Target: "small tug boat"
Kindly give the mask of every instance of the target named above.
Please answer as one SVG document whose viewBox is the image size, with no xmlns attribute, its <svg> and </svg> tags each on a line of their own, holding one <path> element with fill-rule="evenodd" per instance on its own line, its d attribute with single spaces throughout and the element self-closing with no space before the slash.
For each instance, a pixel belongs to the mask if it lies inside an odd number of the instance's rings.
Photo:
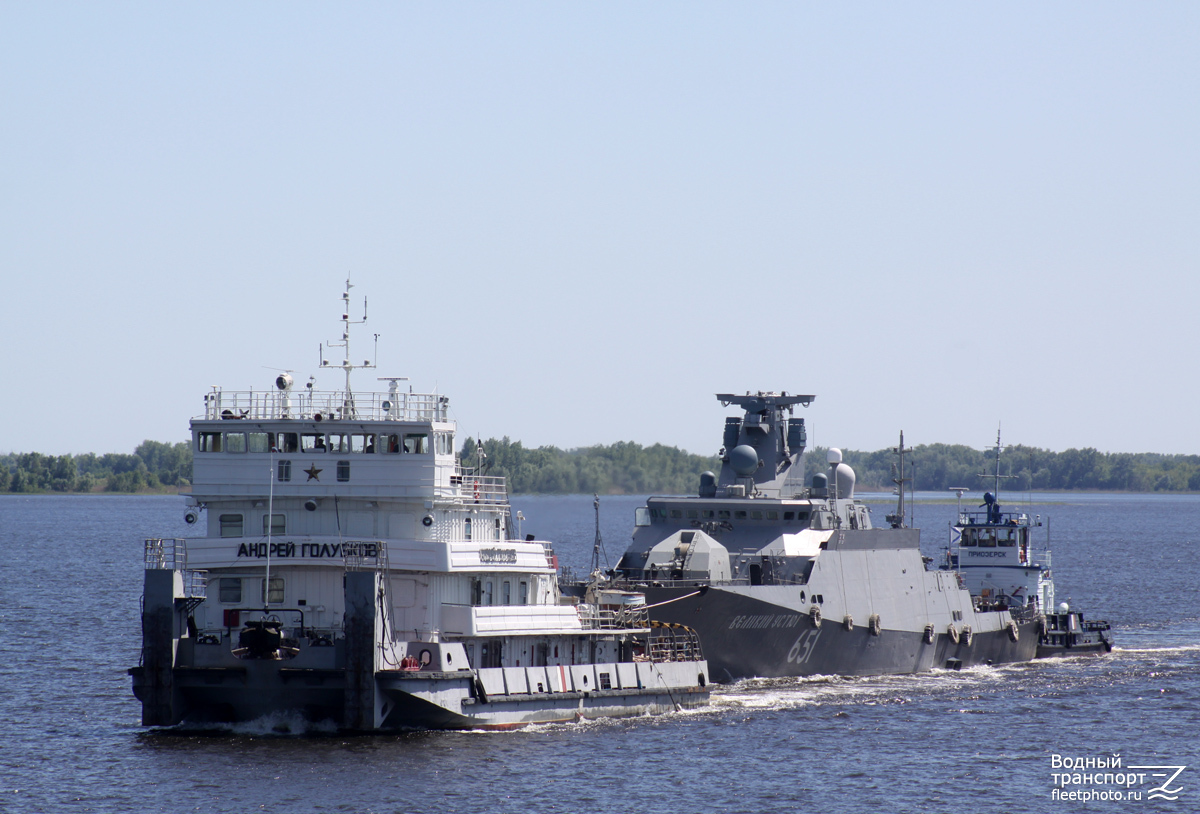
<svg viewBox="0 0 1200 814">
<path fill-rule="evenodd" d="M 1048 529 L 1039 546 L 1035 544 L 1033 530 L 1044 526 L 1040 515 L 1031 519 L 1028 512 L 1003 510 L 999 502 L 1001 442 L 998 433 L 995 450 L 996 468 L 993 491 L 983 493 L 982 511 L 963 512 L 960 499 L 966 488 L 951 488 L 958 493 L 960 502 L 956 520 L 952 525 L 945 567 L 958 573 L 978 606 L 1017 613 L 1033 612 L 1039 616 L 1038 641 L 1035 657 L 1070 656 L 1111 652 L 1113 644 L 1107 633 L 1112 627 L 1107 621 L 1087 621 L 1066 602 L 1055 605 L 1055 589 L 1052 577 Z"/>
<path fill-rule="evenodd" d="M 295 714 L 353 732 L 404 729 L 503 729 L 538 723 L 650 714 L 702 706 L 709 698 L 708 668 L 694 630 L 650 621 L 642 593 L 602 589 L 577 598 L 560 594 L 553 546 L 530 535 L 516 540 L 505 480 L 462 468 L 454 453 L 455 428 L 445 395 L 404 392 L 393 377 L 386 393 L 351 392 L 350 373 L 374 364 L 351 364 L 349 347 L 351 323 L 348 280 L 342 308 L 342 340 L 327 346 L 346 349 L 341 367 L 347 379 L 342 391 L 296 390 L 290 373 L 279 374 L 272 391 L 207 393 L 203 414 L 191 420 L 195 479 L 184 519 L 207 532 L 185 539 L 150 538 L 145 545 L 141 662 L 129 671 L 146 726 L 249 721 L 276 714 Z"/>
</svg>

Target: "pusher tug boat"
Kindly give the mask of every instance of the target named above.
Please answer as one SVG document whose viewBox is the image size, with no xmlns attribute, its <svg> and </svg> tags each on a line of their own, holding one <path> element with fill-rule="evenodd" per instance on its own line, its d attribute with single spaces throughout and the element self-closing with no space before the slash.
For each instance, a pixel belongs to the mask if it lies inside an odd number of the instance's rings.
<svg viewBox="0 0 1200 814">
<path fill-rule="evenodd" d="M 642 593 L 600 588 L 582 597 L 561 596 L 556 579 L 557 561 L 549 542 L 514 538 L 506 481 L 460 467 L 454 452 L 455 427 L 445 395 L 402 392 L 399 379 L 388 379 L 387 393 L 351 392 L 351 372 L 375 365 L 350 363 L 350 336 L 351 322 L 349 280 L 342 298 L 342 340 L 326 345 L 346 349 L 340 368 L 346 373 L 344 391 L 296 390 L 289 372 L 280 374 L 267 392 L 212 391 L 205 396 L 203 414 L 191 420 L 195 478 L 185 518 L 206 532 L 191 538 L 146 540 L 141 663 L 130 670 L 145 726 L 247 721 L 290 714 L 355 732 L 410 728 L 497 729 L 585 718 L 635 716 L 702 706 L 708 702 L 708 668 L 694 630 L 650 621 Z"/>
</svg>

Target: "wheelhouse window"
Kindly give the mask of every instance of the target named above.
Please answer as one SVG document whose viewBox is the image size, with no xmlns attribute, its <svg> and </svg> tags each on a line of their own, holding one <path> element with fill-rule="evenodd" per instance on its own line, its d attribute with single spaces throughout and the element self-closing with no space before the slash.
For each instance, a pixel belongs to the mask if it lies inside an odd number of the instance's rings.
<svg viewBox="0 0 1200 814">
<path fill-rule="evenodd" d="M 226 452 L 233 453 L 245 453 L 247 449 L 246 442 L 246 434 L 243 432 L 232 433 L 226 433 Z"/>
<path fill-rule="evenodd" d="M 272 536 L 281 535 L 285 534 L 285 514 L 279 513 L 263 516 L 263 534 L 267 536 L 268 532 Z"/>
<path fill-rule="evenodd" d="M 222 434 L 218 432 L 198 432 L 197 449 L 198 452 L 220 452 L 222 448 Z"/>
<path fill-rule="evenodd" d="M 339 460 L 337 463 L 337 467 L 336 478 L 338 482 L 348 482 L 350 479 L 350 461 L 346 460 Z"/>
<path fill-rule="evenodd" d="M 248 451 L 252 453 L 266 453 L 271 451 L 271 434 L 263 432 L 252 432 L 248 434 Z"/>
<path fill-rule="evenodd" d="M 301 448 L 304 453 L 324 453 L 326 450 L 325 438 L 323 433 L 301 433 Z"/>
<path fill-rule="evenodd" d="M 262 593 L 263 601 L 267 603 L 281 604 L 285 601 L 284 578 L 271 577 L 270 582 L 269 590 L 266 584 L 268 580 L 264 579 L 259 580 Z"/>
<path fill-rule="evenodd" d="M 428 435 L 423 432 L 418 434 L 406 434 L 404 437 L 404 452 L 410 454 L 427 454 L 429 451 L 429 442 Z"/>
<path fill-rule="evenodd" d="M 337 454 L 347 454 L 350 450 L 349 436 L 337 433 L 331 433 L 327 435 L 328 441 L 328 451 Z"/>
<path fill-rule="evenodd" d="M 281 432 L 277 434 L 276 444 L 277 450 L 284 453 L 295 453 L 299 451 L 299 437 L 297 433 L 293 432 Z"/>
<path fill-rule="evenodd" d="M 639 507 L 635 509 L 635 527 L 648 527 L 651 523 L 650 510 L 646 507 Z"/>
<path fill-rule="evenodd" d="M 221 578 L 219 581 L 219 602 L 229 604 L 237 604 L 242 602 L 242 582 L 241 578 Z"/>
<path fill-rule="evenodd" d="M 380 436 L 380 447 L 382 452 L 389 453 L 399 453 L 401 449 L 400 442 L 400 436 L 397 434 L 385 434 Z"/>
<path fill-rule="evenodd" d="M 219 517 L 219 525 L 220 535 L 222 538 L 243 536 L 243 514 L 221 514 Z"/>
<path fill-rule="evenodd" d="M 354 453 L 362 453 L 371 454 L 375 452 L 375 433 L 363 434 L 351 434 L 351 451 Z"/>
<path fill-rule="evenodd" d="M 277 462 L 277 480 L 280 482 L 291 482 L 292 462 L 289 460 L 281 460 Z"/>
</svg>

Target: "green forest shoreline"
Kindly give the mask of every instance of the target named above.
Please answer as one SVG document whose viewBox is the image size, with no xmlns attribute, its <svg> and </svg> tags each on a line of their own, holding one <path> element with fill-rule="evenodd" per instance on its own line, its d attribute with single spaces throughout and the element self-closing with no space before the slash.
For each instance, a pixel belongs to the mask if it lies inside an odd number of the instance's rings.
<svg viewBox="0 0 1200 814">
<path fill-rule="evenodd" d="M 702 471 L 719 471 L 721 460 L 658 444 L 646 446 L 628 442 L 565 450 L 553 446 L 529 448 L 507 438 L 465 441 L 459 458 L 466 469 L 482 468 L 483 474 L 506 477 L 512 494 L 693 494 Z M 130 454 L 113 453 L 52 456 L 35 452 L 0 455 L 0 494 L 178 494 L 191 490 L 192 452 L 189 442 L 167 443 L 146 440 Z M 1200 493 L 1200 456 L 1151 453 L 1103 453 L 1089 447 L 1058 452 L 1016 445 L 1005 448 L 1000 459 L 1001 491 L 1009 494 L 1027 492 Z M 932 444 L 915 446 L 906 456 L 905 469 L 915 491 L 937 492 L 960 486 L 976 492 L 991 488 L 996 467 L 994 450 L 979 450 L 961 445 Z M 855 469 L 860 492 L 891 492 L 896 457 L 889 449 L 870 452 L 843 450 L 843 460 Z M 826 450 L 818 446 L 805 453 L 806 472 L 824 471 Z"/>
</svg>

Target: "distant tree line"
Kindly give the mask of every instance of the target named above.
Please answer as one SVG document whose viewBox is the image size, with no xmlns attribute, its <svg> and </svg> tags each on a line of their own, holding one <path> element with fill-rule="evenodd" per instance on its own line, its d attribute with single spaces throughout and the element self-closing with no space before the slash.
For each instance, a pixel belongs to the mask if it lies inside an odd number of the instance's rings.
<svg viewBox="0 0 1200 814">
<path fill-rule="evenodd" d="M 1064 490 L 1149 492 L 1200 491 L 1200 456 L 1147 453 L 1102 453 L 1092 448 L 1074 449 L 1058 452 L 1018 445 L 1004 447 L 1000 456 L 1001 491 Z M 996 469 L 995 449 L 980 450 L 960 445 L 931 444 L 917 446 L 905 455 L 906 476 L 914 479 L 913 488 L 923 491 L 940 491 L 959 486 L 980 490 L 991 490 Z M 859 487 L 892 489 L 897 457 L 890 449 L 868 452 L 843 450 L 843 460 L 853 467 Z M 806 453 L 806 475 L 827 469 L 825 448 L 814 448 Z"/>
<path fill-rule="evenodd" d="M 513 493 L 587 494 L 695 494 L 701 471 L 720 471 L 720 459 L 697 455 L 659 444 L 646 447 L 630 442 L 565 450 L 550 446 L 531 449 L 506 437 L 482 441 L 484 474 L 505 476 Z M 1147 453 L 1102 453 L 1090 448 L 1056 452 L 1013 444 L 1001 452 L 1001 491 L 1070 490 L 1149 492 L 1200 492 L 1200 456 Z M 192 449 L 188 441 L 173 444 L 146 440 L 131 454 L 110 453 L 52 456 L 35 452 L 0 455 L 0 493 L 138 492 L 190 486 L 192 478 Z M 905 455 L 905 470 L 918 491 L 942 491 L 959 485 L 974 490 L 991 489 L 996 452 L 959 445 L 921 444 Z M 888 449 L 871 452 L 843 450 L 843 460 L 855 469 L 859 489 L 892 489 L 896 456 Z M 808 475 L 827 470 L 825 447 L 807 450 L 804 461 Z M 460 456 L 462 466 L 473 469 L 480 464 L 479 446 L 475 439 L 465 440 Z"/>
<path fill-rule="evenodd" d="M 189 442 L 172 444 L 147 440 L 138 446 L 132 454 L 110 453 L 51 456 L 35 452 L 0 455 L 0 492 L 17 493 L 41 493 L 45 492 L 74 493 L 101 491 L 126 493 L 189 486 L 192 478 L 192 450 Z"/>
<path fill-rule="evenodd" d="M 719 471 L 720 461 L 715 457 L 704 457 L 659 444 L 647 447 L 631 442 L 564 450 L 552 446 L 530 449 L 506 437 L 483 440 L 483 474 L 506 477 L 509 489 L 515 493 L 594 494 L 643 494 L 654 493 L 675 494 L 695 492 L 699 475 L 704 470 Z M 479 465 L 478 445 L 474 439 L 467 439 L 459 456 L 463 467 L 474 468 Z"/>
<path fill-rule="evenodd" d="M 629 442 L 567 450 L 551 447 L 530 448 L 506 438 L 483 440 L 485 474 L 504 475 L 513 493 L 555 493 L 694 494 L 698 489 L 700 472 L 720 470 L 720 459 L 695 455 L 664 445 L 645 447 Z M 1200 456 L 1147 453 L 1103 453 L 1091 448 L 1057 452 L 1014 444 L 1003 449 L 1000 458 L 1001 490 L 1005 492 L 1036 490 L 1070 490 L 1152 492 L 1200 491 Z M 958 485 L 978 491 L 992 489 L 996 452 L 959 445 L 932 444 L 917 446 L 905 455 L 906 477 L 913 478 L 912 488 L 923 491 L 942 491 Z M 894 487 L 896 455 L 889 449 L 870 452 L 843 450 L 843 460 L 854 468 L 860 489 L 889 490 Z M 806 475 L 826 471 L 827 448 L 817 447 L 805 452 Z M 464 444 L 460 459 L 465 468 L 478 466 L 477 443 L 469 438 Z"/>
</svg>

